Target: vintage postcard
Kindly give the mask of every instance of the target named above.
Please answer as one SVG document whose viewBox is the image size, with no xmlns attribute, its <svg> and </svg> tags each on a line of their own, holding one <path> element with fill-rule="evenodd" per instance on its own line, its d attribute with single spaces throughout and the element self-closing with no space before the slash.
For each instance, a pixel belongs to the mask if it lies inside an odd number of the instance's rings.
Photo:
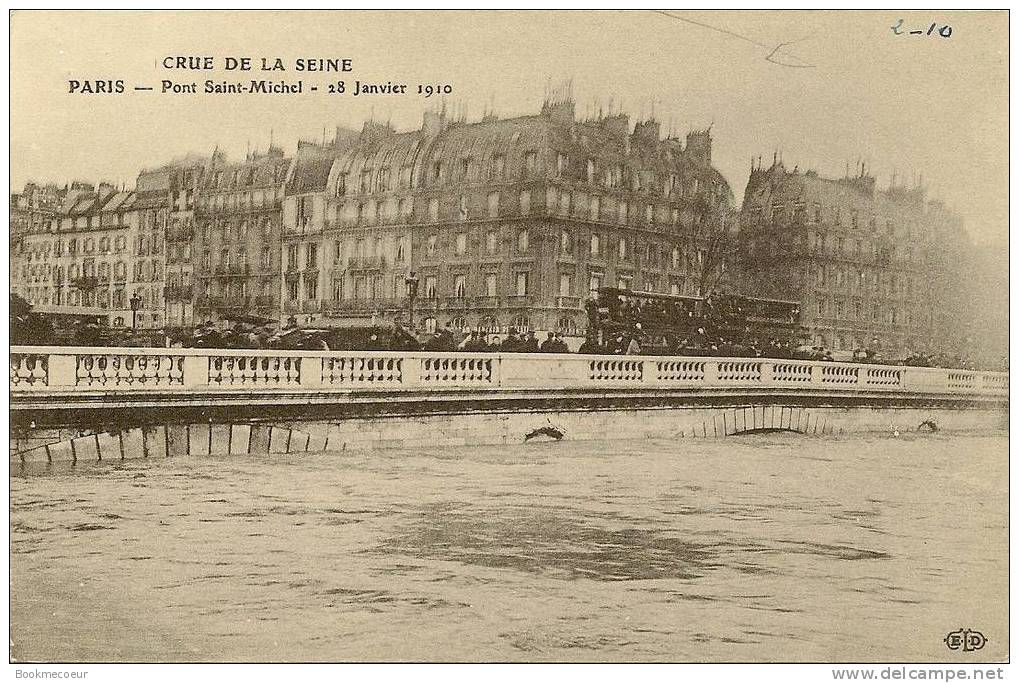
<svg viewBox="0 0 1019 683">
<path fill-rule="evenodd" d="M 10 14 L 10 662 L 29 678 L 46 663 L 351 662 L 622 662 L 830 664 L 824 678 L 1000 678 L 1009 659 L 1008 452 L 1008 11 L 658 11 L 15 11 Z"/>
</svg>

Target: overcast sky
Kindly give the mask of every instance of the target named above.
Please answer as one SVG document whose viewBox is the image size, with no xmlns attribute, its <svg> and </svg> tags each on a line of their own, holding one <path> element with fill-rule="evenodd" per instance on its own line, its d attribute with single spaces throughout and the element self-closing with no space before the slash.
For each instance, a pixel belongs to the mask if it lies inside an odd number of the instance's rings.
<svg viewBox="0 0 1019 683">
<path fill-rule="evenodd" d="M 593 13 L 561 12 L 287 13 L 14 13 L 11 37 L 11 188 L 18 191 L 26 181 L 108 180 L 132 184 L 138 170 L 190 152 L 209 154 L 217 145 L 233 157 L 243 156 L 248 145 L 265 150 L 271 134 L 290 153 L 299 138 L 321 139 L 323 127 L 359 126 L 371 113 L 403 130 L 420 127 L 422 111 L 434 102 L 414 95 L 362 97 L 328 95 L 324 87 L 332 80 L 382 82 L 452 84 L 449 106 L 462 102 L 473 121 L 490 105 L 503 117 L 536 112 L 549 82 L 571 78 L 579 116 L 608 106 L 609 99 L 636 118 L 655 109 L 656 118 L 679 133 L 713 124 L 714 160 L 741 199 L 752 157 L 781 150 L 786 165 L 838 176 L 862 158 L 885 187 L 894 171 L 902 182 L 922 176 L 931 193 L 963 214 L 970 234 L 980 242 L 1006 239 L 1008 187 L 1007 13 L 1003 12 L 674 12 L 675 18 L 642 11 Z M 320 92 L 294 96 L 185 96 L 132 91 L 135 85 L 159 86 L 159 81 L 249 80 L 262 77 L 319 83 Z M 281 57 L 290 65 L 298 57 L 353 58 L 354 70 L 349 74 L 225 73 L 220 67 L 225 56 Z M 67 94 L 69 79 L 124 78 L 128 92 L 116 96 Z M 215 72 L 168 72 L 158 65 L 168 55 L 209 55 L 217 59 Z M 944 25 L 952 26 L 950 38 L 938 35 Z M 891 31 L 901 17 L 901 36 Z"/>
</svg>

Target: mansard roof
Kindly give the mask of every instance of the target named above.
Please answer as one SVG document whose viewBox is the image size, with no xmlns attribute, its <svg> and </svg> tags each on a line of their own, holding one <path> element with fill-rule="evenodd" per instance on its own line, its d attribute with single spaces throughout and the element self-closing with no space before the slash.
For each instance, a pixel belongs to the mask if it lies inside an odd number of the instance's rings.
<svg viewBox="0 0 1019 683">
<path fill-rule="evenodd" d="M 331 147 L 308 146 L 308 153 L 297 160 L 289 193 L 313 191 L 322 187 L 332 194 L 343 175 L 348 188 L 356 193 L 362 173 L 369 173 L 373 184 L 382 170 L 388 170 L 393 188 L 398 175 L 411 172 L 410 185 L 416 189 L 445 186 L 455 177 L 464 161 L 474 165 L 466 182 L 488 182 L 488 172 L 498 156 L 504 170 L 500 182 L 523 178 L 528 154 L 535 154 L 538 176 L 553 177 L 559 153 L 565 155 L 568 166 L 563 181 L 587 182 L 587 160 L 594 160 L 599 176 L 611 165 L 641 176 L 641 187 L 664 187 L 670 174 L 716 184 L 721 194 L 731 200 L 731 189 L 722 174 L 710 165 L 710 151 L 690 150 L 676 138 L 659 139 L 657 122 L 641 122 L 633 133 L 624 115 L 575 122 L 570 108 L 568 117 L 547 113 L 503 119 L 488 116 L 480 122 L 446 122 L 441 115 L 430 114 L 420 130 L 398 133 L 383 125 L 367 123 L 360 136 L 346 136 Z M 331 151 L 333 160 L 331 172 L 327 172 L 322 154 Z M 446 181 L 435 183 L 435 169 L 442 167 Z M 705 137 L 705 149 L 711 149 L 707 132 L 697 134 Z"/>
</svg>

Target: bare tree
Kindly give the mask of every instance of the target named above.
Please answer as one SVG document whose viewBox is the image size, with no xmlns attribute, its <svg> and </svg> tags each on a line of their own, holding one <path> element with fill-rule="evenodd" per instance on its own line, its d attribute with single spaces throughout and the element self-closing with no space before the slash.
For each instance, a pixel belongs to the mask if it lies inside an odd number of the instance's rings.
<svg viewBox="0 0 1019 683">
<path fill-rule="evenodd" d="M 736 253 L 736 232 L 738 216 L 728 205 L 722 203 L 712 206 L 705 195 L 695 201 L 693 208 L 695 212 L 695 240 L 698 257 L 698 284 L 701 295 L 706 297 L 717 291 L 723 291 L 727 284 L 727 277 L 731 271 L 729 267 Z"/>
</svg>

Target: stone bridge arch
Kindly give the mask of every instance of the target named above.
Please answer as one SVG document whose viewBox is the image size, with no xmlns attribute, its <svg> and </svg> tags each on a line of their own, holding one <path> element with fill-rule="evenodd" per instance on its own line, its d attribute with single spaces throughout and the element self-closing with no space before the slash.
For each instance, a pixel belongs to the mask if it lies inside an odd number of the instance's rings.
<svg viewBox="0 0 1019 683">
<path fill-rule="evenodd" d="M 830 434 L 842 433 L 842 429 L 837 426 L 827 412 L 814 411 L 798 406 L 766 405 L 746 406 L 729 408 L 713 415 L 711 420 L 702 422 L 699 430 L 695 426 L 692 435 L 711 438 L 747 434 L 778 432 L 789 432 L 801 434 Z"/>
</svg>

